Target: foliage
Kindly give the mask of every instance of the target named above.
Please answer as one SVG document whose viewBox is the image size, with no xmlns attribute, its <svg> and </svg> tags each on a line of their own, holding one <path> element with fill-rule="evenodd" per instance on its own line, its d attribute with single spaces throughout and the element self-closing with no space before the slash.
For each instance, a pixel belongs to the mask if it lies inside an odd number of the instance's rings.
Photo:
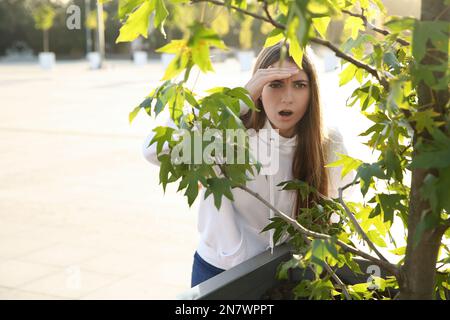
<svg viewBox="0 0 450 320">
<path fill-rule="evenodd" d="M 379 155 L 377 162 L 369 163 L 341 154 L 338 161 L 327 165 L 342 167 L 343 176 L 354 169 L 357 173 L 354 183 L 359 183 L 365 203 L 352 203 L 320 196 L 310 208 L 300 208 L 296 223 L 282 216 L 274 218 L 265 230 L 274 229 L 275 242 L 287 233 L 298 254 L 280 268 L 279 276 L 285 279 L 288 268 L 313 268 L 316 279 L 302 281 L 294 290 L 296 297 L 308 297 L 314 299 L 334 299 L 338 298 L 371 299 L 389 298 L 381 293 L 390 288 L 398 288 L 405 284 L 400 282 L 403 262 L 408 253 L 404 246 L 398 247 L 389 230 L 397 219 L 408 230 L 411 212 L 410 203 L 416 201 L 427 201 L 430 209 L 422 213 L 418 225 L 414 227 L 416 244 L 420 242 L 424 233 L 449 224 L 450 148 L 449 104 L 422 104 L 418 87 L 425 85 L 430 92 L 447 91 L 449 82 L 448 53 L 448 21 L 422 21 L 409 17 L 387 17 L 383 35 L 369 31 L 368 24 L 373 16 L 386 13 L 380 0 L 324 0 L 306 1 L 272 0 L 259 3 L 268 7 L 259 17 L 271 27 L 264 46 L 270 46 L 282 40 L 289 42 L 289 53 L 300 66 L 305 45 L 313 43 L 328 47 L 342 59 L 343 70 L 340 74 L 340 86 L 355 80 L 359 85 L 348 99 L 348 107 L 359 107 L 362 114 L 374 124 L 359 135 L 367 137 L 366 145 Z M 190 129 L 193 136 L 198 127 L 221 130 L 243 128 L 239 115 L 239 99 L 255 109 L 244 88 L 212 88 L 207 96 L 199 97 L 184 86 L 194 65 L 205 73 L 214 70 L 209 57 L 210 47 L 226 50 L 226 46 L 218 33 L 208 26 L 208 21 L 191 21 L 188 34 L 184 39 L 172 40 L 157 51 L 177 54 L 162 78 L 165 82 L 154 90 L 130 115 L 131 121 L 142 108 L 149 114 L 157 116 L 166 107 L 177 127 Z M 201 183 L 206 189 L 205 197 L 213 194 L 217 208 L 221 205 L 222 196 L 232 199 L 232 188 L 243 186 L 249 178 L 248 172 L 258 168 L 248 162 L 244 165 L 220 163 L 213 153 L 213 164 L 173 164 L 168 153 L 160 153 L 161 164 L 160 179 L 164 188 L 169 183 L 179 182 L 179 190 L 184 190 L 190 206 L 198 195 L 197 183 Z M 147 36 L 148 15 L 155 14 L 155 26 L 164 34 L 164 21 L 168 18 L 167 3 L 176 6 L 186 5 L 188 0 L 124 0 L 119 10 L 124 21 L 118 41 L 131 41 L 140 35 Z M 350 251 L 358 245 L 354 242 L 372 244 L 370 252 L 376 265 L 390 269 L 391 277 L 378 280 L 375 288 L 367 282 L 341 287 L 327 267 L 336 268 L 347 266 L 355 272 L 361 272 L 354 259 L 362 250 Z M 327 41 L 327 29 L 330 21 L 343 20 L 348 39 L 338 48 Z M 174 128 L 158 127 L 152 143 L 157 143 L 160 151 L 166 141 L 172 151 L 176 143 Z M 248 15 L 250 1 L 228 0 L 223 4 L 231 14 L 246 14 L 248 21 L 258 18 Z M 429 170 L 420 188 L 420 198 L 412 198 L 411 173 L 416 169 Z M 318 193 L 302 181 L 287 181 L 279 187 L 299 191 L 303 198 Z M 399 258 L 399 265 L 383 262 L 376 248 L 389 247 Z M 440 297 L 446 296 L 443 289 L 449 286 L 448 270 L 444 269 L 436 279 L 435 288 Z M 448 231 L 443 235 L 439 260 L 448 266 L 449 250 L 445 244 L 449 237 Z M 330 223 L 332 214 L 340 216 L 339 223 Z M 194 7 L 201 1 L 192 1 Z M 182 81 L 176 81 L 183 74 Z M 314 233 L 305 232 L 301 227 Z"/>
<path fill-rule="evenodd" d="M 43 4 L 36 7 L 33 13 L 33 17 L 35 21 L 35 27 L 40 30 L 47 30 L 51 28 L 53 24 L 55 15 L 55 11 L 51 5 L 47 4 Z"/>
<path fill-rule="evenodd" d="M 86 21 L 86 27 L 90 29 L 97 29 L 97 12 L 96 10 L 90 12 L 88 17 Z M 103 19 L 104 23 L 106 22 L 108 18 L 108 14 L 107 12 L 103 12 Z"/>
</svg>

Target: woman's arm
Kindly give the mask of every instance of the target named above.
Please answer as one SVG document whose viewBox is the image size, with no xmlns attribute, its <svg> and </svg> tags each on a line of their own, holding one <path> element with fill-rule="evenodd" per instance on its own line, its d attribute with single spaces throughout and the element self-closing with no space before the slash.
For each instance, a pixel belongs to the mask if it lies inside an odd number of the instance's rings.
<svg viewBox="0 0 450 320">
<path fill-rule="evenodd" d="M 158 160 L 157 149 L 157 144 L 156 142 L 151 145 L 149 145 L 156 133 L 152 130 L 150 134 L 146 137 L 142 146 L 142 152 L 144 156 L 145 159 L 151 163 L 158 166 L 160 165 L 160 161 Z M 174 128 L 177 128 L 176 125 L 170 117 L 169 116 L 167 120 L 166 121 L 162 126 Z M 164 144 L 160 154 L 168 153 L 169 149 L 167 143 L 168 142 L 164 143 Z"/>
<path fill-rule="evenodd" d="M 152 140 L 156 133 L 152 130 L 151 133 L 146 137 L 142 146 L 142 152 L 146 160 L 155 165 L 159 166 L 160 164 L 157 155 L 157 143 L 149 144 Z M 241 100 L 239 100 L 240 104 L 240 114 L 241 116 L 245 114 L 249 111 L 249 107 Z M 168 119 L 163 126 L 170 127 L 176 129 L 177 126 L 169 116 Z M 164 143 L 163 147 L 160 154 L 168 153 L 169 149 L 167 143 Z M 198 109 L 194 109 L 194 113 L 198 116 Z"/>
<path fill-rule="evenodd" d="M 344 142 L 343 137 L 339 130 L 335 127 L 328 129 L 328 146 L 326 164 L 328 164 L 336 161 L 340 158 L 336 153 L 348 155 L 348 152 Z M 354 180 L 355 176 L 355 172 L 353 170 L 346 175 L 345 177 L 341 178 L 342 167 L 328 167 L 329 179 L 329 184 L 328 193 L 329 197 L 333 198 L 338 197 L 338 188 L 342 187 L 350 183 Z M 346 199 L 353 194 L 354 188 L 353 186 L 345 191 Z"/>
</svg>

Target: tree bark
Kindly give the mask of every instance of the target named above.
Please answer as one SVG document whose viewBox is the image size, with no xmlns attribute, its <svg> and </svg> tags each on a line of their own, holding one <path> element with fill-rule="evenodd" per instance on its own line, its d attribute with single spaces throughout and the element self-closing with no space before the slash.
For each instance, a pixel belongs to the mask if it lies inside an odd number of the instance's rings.
<svg viewBox="0 0 450 320">
<path fill-rule="evenodd" d="M 43 32 L 43 50 L 44 52 L 48 52 L 49 50 L 48 32 L 48 29 L 44 29 Z"/>
<path fill-rule="evenodd" d="M 403 273 L 399 283 L 401 291 L 400 299 L 435 299 L 434 289 L 436 270 L 436 265 L 439 249 L 445 229 L 437 226 L 428 230 L 423 233 L 417 246 L 414 245 L 416 231 L 423 216 L 433 214 L 429 202 L 423 200 L 420 191 L 426 176 L 430 173 L 437 176 L 437 171 L 432 169 L 425 169 L 417 168 L 412 170 L 411 192 L 410 197 L 408 224 L 408 236 L 405 263 L 402 269 Z M 438 113 L 444 118 L 445 106 L 449 97 L 448 90 L 437 91 L 430 88 L 422 81 L 417 88 L 419 105 L 424 106 Z M 448 20 L 448 9 L 443 0 L 428 0 L 422 1 L 421 16 L 421 21 Z M 437 55 L 441 59 L 447 60 L 447 55 L 444 53 L 434 53 L 426 56 L 421 62 L 421 64 L 428 65 L 436 64 L 436 59 L 432 57 Z M 431 138 L 426 131 L 420 133 L 414 132 L 414 147 L 419 137 Z M 435 72 L 434 75 L 437 79 L 444 77 L 442 73 Z M 417 155 L 418 150 L 414 149 L 413 156 Z M 432 45 L 429 41 L 427 47 L 431 49 Z"/>
</svg>

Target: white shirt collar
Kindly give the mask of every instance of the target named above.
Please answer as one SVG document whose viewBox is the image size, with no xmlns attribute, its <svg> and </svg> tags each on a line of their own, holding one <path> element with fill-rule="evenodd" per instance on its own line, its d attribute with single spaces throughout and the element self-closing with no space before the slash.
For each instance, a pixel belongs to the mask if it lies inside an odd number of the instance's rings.
<svg viewBox="0 0 450 320">
<path fill-rule="evenodd" d="M 280 135 L 276 129 L 274 129 L 271 123 L 267 117 L 264 125 L 263 128 L 264 129 L 270 130 L 270 135 L 263 134 L 261 135 L 261 139 L 266 142 L 269 143 L 268 139 L 266 139 L 271 137 L 269 136 L 277 136 L 279 142 L 280 148 L 287 147 L 295 147 L 297 143 L 297 135 L 292 136 L 294 137 L 288 138 L 284 137 Z"/>
</svg>

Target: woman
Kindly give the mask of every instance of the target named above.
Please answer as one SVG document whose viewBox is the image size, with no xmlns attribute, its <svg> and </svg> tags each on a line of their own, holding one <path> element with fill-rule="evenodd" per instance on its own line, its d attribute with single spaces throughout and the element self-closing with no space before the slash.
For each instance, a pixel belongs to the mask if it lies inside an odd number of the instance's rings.
<svg viewBox="0 0 450 320">
<path fill-rule="evenodd" d="M 241 118 L 246 128 L 256 130 L 258 134 L 256 142 L 274 148 L 278 155 L 276 170 L 269 174 L 261 172 L 247 182 L 247 187 L 269 200 L 272 205 L 279 210 L 295 218 L 298 208 L 305 207 L 307 203 L 301 203 L 296 192 L 292 190 L 282 190 L 276 185 L 281 182 L 294 179 L 306 181 L 324 195 L 335 196 L 338 187 L 352 180 L 350 176 L 344 181 L 340 181 L 340 170 L 336 168 L 325 168 L 324 165 L 336 159 L 335 152 L 346 153 L 341 136 L 335 131 L 329 131 L 329 138 L 323 130 L 322 125 L 317 79 L 313 66 L 305 54 L 301 68 L 297 66 L 292 57 L 287 57 L 281 65 L 280 57 L 282 41 L 274 46 L 262 49 L 255 64 L 252 77 L 245 86 L 260 112 L 253 112 L 245 104 L 241 104 Z M 204 199 L 204 188 L 200 196 L 198 227 L 200 239 L 194 258 L 191 282 L 192 287 L 268 249 L 273 250 L 273 230 L 262 233 L 263 228 L 269 224 L 275 213 L 251 195 L 241 189 L 236 188 L 232 190 L 234 202 L 224 197 L 219 211 L 215 206 L 213 196 Z M 143 146 L 144 157 L 152 163 L 157 164 L 155 145 L 148 147 L 153 135 L 149 135 Z M 256 150 L 255 141 L 250 139 L 250 150 Z M 262 130 L 270 131 L 270 135 L 259 134 Z M 286 236 L 278 241 L 285 242 Z"/>
</svg>

